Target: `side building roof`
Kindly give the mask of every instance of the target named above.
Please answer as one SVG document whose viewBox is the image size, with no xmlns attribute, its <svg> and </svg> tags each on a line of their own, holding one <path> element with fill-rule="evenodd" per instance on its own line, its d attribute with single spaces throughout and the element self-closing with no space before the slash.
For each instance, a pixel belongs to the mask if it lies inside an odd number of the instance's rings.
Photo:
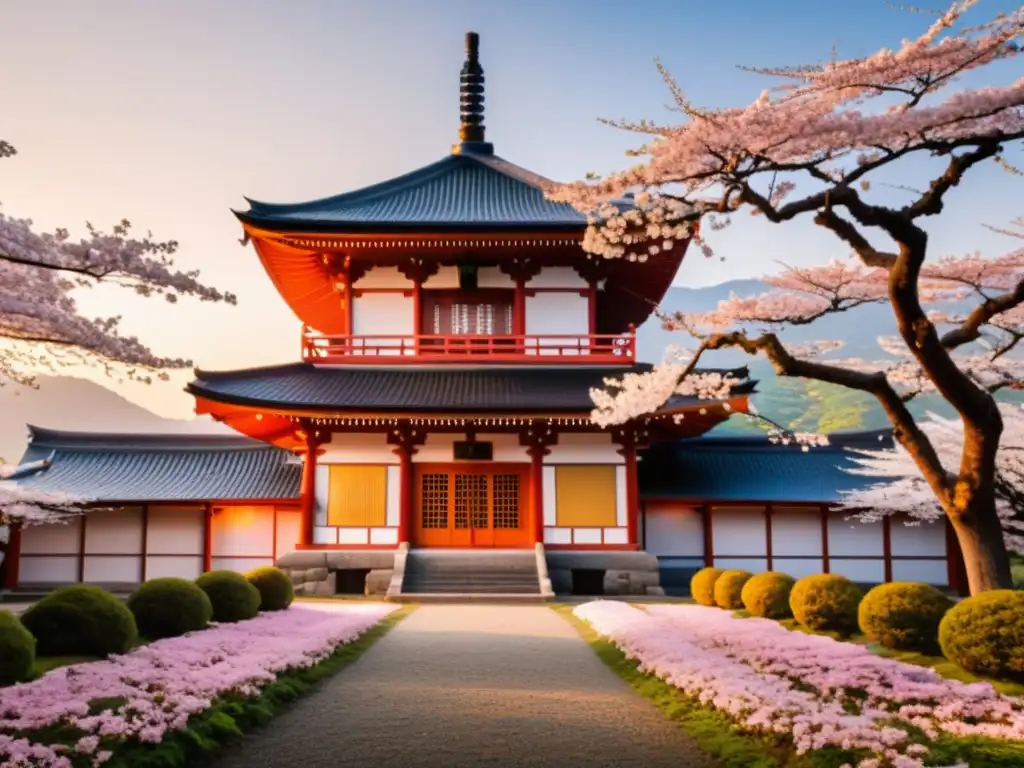
<svg viewBox="0 0 1024 768">
<path fill-rule="evenodd" d="M 301 469 L 284 450 L 241 436 L 102 433 L 60 431 L 29 425 L 30 441 L 18 470 L 9 478 L 24 488 L 44 492 L 68 493 L 89 501 L 146 502 L 183 502 L 249 500 L 290 500 L 298 498 Z"/>
<path fill-rule="evenodd" d="M 696 502 L 836 503 L 842 500 L 844 491 L 854 491 L 876 484 L 881 480 L 844 471 L 856 467 L 851 451 L 861 449 L 890 449 L 894 444 L 890 430 L 832 434 L 828 446 L 810 448 L 805 452 L 801 446 L 774 444 L 762 436 L 715 436 L 684 440 L 657 446 L 646 451 L 639 465 L 639 487 L 642 498 Z"/>
</svg>

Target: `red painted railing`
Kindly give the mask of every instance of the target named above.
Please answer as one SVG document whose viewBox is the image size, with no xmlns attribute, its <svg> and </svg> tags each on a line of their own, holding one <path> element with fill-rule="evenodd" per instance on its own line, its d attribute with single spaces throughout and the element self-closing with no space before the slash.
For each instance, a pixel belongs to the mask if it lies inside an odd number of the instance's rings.
<svg viewBox="0 0 1024 768">
<path fill-rule="evenodd" d="M 481 335 L 325 335 L 304 326 L 302 334 L 302 354 L 305 361 L 326 364 L 374 364 L 378 365 L 469 362 L 480 363 L 553 364 L 572 361 L 600 364 L 632 364 L 635 359 L 635 336 L 633 332 L 620 335 L 580 335 L 534 334 L 493 336 Z"/>
</svg>

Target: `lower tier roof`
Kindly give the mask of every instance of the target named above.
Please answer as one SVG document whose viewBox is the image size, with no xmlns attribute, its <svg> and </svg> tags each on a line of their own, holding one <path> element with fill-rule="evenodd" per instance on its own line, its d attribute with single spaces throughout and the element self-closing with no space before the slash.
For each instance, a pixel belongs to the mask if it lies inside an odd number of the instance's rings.
<svg viewBox="0 0 1024 768">
<path fill-rule="evenodd" d="M 553 368 L 444 368 L 320 367 L 308 362 L 281 366 L 225 372 L 196 372 L 196 379 L 186 388 L 192 395 L 227 404 L 272 408 L 305 410 L 414 412 L 441 411 L 457 414 L 473 412 L 590 412 L 593 408 L 590 390 L 604 387 L 605 378 L 646 370 L 649 366 L 610 369 L 576 366 Z M 707 403 L 698 398 L 676 398 L 671 401 L 673 406 Z M 744 382 L 733 389 L 736 395 L 749 393 L 757 382 Z M 747 371 L 743 368 L 731 372 L 740 380 L 746 379 Z"/>
<path fill-rule="evenodd" d="M 301 469 L 289 452 L 246 438 L 216 435 L 144 435 L 105 433 L 66 432 L 30 426 L 30 442 L 12 481 L 32 491 L 67 493 L 91 502 L 173 502 L 295 500 L 299 497 Z M 701 502 L 833 503 L 841 499 L 841 490 L 854 490 L 873 485 L 877 480 L 843 471 L 854 466 L 848 450 L 893 446 L 889 432 L 832 435 L 830 446 L 803 451 L 797 447 L 770 444 L 766 438 L 708 437 L 680 441 L 645 451 L 639 464 L 639 487 L 641 498 Z"/>
</svg>

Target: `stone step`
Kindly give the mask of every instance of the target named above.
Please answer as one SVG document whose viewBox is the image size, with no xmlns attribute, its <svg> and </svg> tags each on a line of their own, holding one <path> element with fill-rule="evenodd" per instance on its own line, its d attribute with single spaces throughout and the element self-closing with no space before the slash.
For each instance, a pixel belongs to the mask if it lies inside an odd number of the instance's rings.
<svg viewBox="0 0 1024 768">
<path fill-rule="evenodd" d="M 467 578 L 425 579 L 406 579 L 404 583 L 406 589 L 417 587 L 458 587 L 487 588 L 496 589 L 503 586 L 512 586 L 519 588 L 539 589 L 539 582 L 538 578 L 528 579 L 476 579 L 468 576 Z"/>
<path fill-rule="evenodd" d="M 484 593 L 454 593 L 410 594 L 405 593 L 395 596 L 388 596 L 388 600 L 393 602 L 431 604 L 462 604 L 466 603 L 479 604 L 531 604 L 547 602 L 551 599 L 538 593 L 533 594 L 519 593 L 512 594 Z"/>
</svg>

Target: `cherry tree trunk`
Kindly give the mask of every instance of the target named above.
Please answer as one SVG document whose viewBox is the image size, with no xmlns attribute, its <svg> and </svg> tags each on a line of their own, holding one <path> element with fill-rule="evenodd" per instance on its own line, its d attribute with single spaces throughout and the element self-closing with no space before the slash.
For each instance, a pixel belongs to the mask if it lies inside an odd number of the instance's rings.
<svg viewBox="0 0 1024 768">
<path fill-rule="evenodd" d="M 970 594 L 974 595 L 989 590 L 1012 588 L 1011 564 L 1003 537 L 1002 527 L 996 511 L 994 492 L 983 492 L 974 495 L 948 514 L 963 555 Z"/>
</svg>

